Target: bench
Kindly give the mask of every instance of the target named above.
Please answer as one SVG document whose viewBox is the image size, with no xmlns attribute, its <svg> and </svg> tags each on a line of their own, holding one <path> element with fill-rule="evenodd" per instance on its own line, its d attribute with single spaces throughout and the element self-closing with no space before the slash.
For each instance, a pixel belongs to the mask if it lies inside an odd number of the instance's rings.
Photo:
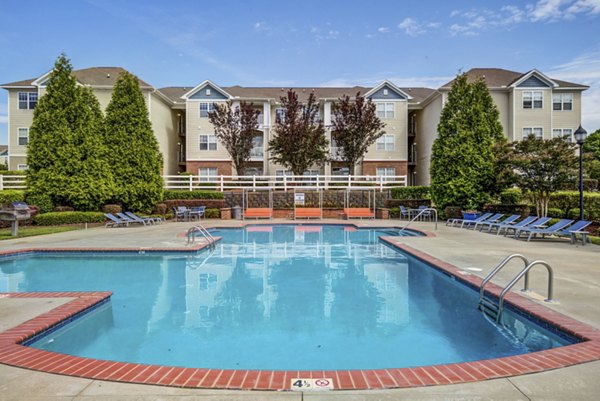
<svg viewBox="0 0 600 401">
<path fill-rule="evenodd" d="M 305 218 L 309 219 L 312 218 L 316 218 L 321 219 L 322 217 L 322 210 L 319 208 L 296 208 L 294 218 Z"/>
<path fill-rule="evenodd" d="M 344 215 L 346 219 L 355 218 L 369 218 L 374 219 L 376 215 L 372 212 L 370 208 L 344 208 L 344 210 L 343 215 Z"/>
<path fill-rule="evenodd" d="M 243 214 L 243 218 L 266 218 L 271 219 L 273 215 L 273 210 L 270 208 L 248 208 L 244 210 Z"/>
</svg>

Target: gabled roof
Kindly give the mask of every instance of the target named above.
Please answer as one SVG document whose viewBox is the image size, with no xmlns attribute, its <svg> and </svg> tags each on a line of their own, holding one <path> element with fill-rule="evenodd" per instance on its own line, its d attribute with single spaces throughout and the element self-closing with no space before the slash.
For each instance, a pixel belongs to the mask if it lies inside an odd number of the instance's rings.
<svg viewBox="0 0 600 401">
<path fill-rule="evenodd" d="M 384 80 L 384 81 L 364 94 L 364 97 L 368 97 L 372 95 L 378 91 L 382 88 L 386 86 L 393 90 L 397 93 L 406 98 L 409 99 L 412 97 L 406 93 L 401 89 L 389 81 L 388 80 Z"/>
<path fill-rule="evenodd" d="M 209 80 L 206 80 L 201 83 L 183 95 L 181 98 L 186 99 L 190 98 L 192 96 L 196 93 L 203 88 L 207 86 L 210 86 L 227 98 L 231 98 L 232 96 L 223 89 Z"/>
<path fill-rule="evenodd" d="M 88 85 L 94 87 L 113 87 L 121 73 L 127 71 L 121 67 L 94 67 L 90 68 L 75 70 L 72 73 L 78 82 L 84 85 Z M 0 86 L 4 88 L 19 87 L 34 87 L 43 83 L 49 72 L 37 78 L 13 82 L 1 85 Z M 141 89 L 150 89 L 153 87 L 146 82 L 138 78 Z"/>
<path fill-rule="evenodd" d="M 515 81 L 509 86 L 514 87 L 518 87 L 522 83 L 531 77 L 535 77 L 542 81 L 546 83 L 551 87 L 558 87 L 558 84 L 553 80 L 544 74 L 537 70 L 533 69 L 526 73 Z"/>
<path fill-rule="evenodd" d="M 520 72 L 497 68 L 473 68 L 466 72 L 468 82 L 473 82 L 479 78 L 483 78 L 486 84 L 490 88 L 507 88 L 523 79 L 523 80 L 536 73 L 557 85 L 557 88 L 565 87 L 572 88 L 579 88 L 583 90 L 588 88 L 588 86 L 550 78 L 536 70 L 532 70 L 525 74 Z M 452 86 L 454 79 L 440 87 L 441 90 L 449 90 Z"/>
<path fill-rule="evenodd" d="M 8 155 L 8 146 L 6 145 L 0 145 L 0 156 L 4 156 Z"/>
</svg>

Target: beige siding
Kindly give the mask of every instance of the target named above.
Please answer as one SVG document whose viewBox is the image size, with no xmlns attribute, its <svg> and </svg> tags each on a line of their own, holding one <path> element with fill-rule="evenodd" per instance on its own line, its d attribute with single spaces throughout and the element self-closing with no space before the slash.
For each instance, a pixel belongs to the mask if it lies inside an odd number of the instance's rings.
<svg viewBox="0 0 600 401">
<path fill-rule="evenodd" d="M 17 164 L 27 164 L 24 162 L 27 151 L 27 146 L 19 146 L 17 133 L 19 128 L 29 128 L 32 123 L 34 110 L 24 110 L 18 109 L 18 92 L 36 92 L 36 89 L 10 89 L 8 92 L 8 114 L 9 118 L 8 129 L 9 163 L 9 169 L 16 170 Z"/>
<path fill-rule="evenodd" d="M 394 134 L 394 151 L 389 151 L 377 150 L 377 143 L 373 144 L 365 155 L 363 160 L 398 160 L 407 161 L 407 129 L 408 125 L 407 118 L 407 101 L 402 101 L 400 102 L 393 102 L 395 106 L 393 119 L 381 119 L 385 124 L 384 130 L 386 134 Z"/>
<path fill-rule="evenodd" d="M 27 164 L 27 160 L 26 156 L 10 156 L 9 154 L 9 169 L 12 170 L 18 170 L 18 165 L 21 164 Z"/>
<path fill-rule="evenodd" d="M 163 157 L 163 174 L 170 175 L 178 174 L 178 162 L 177 157 L 179 137 L 177 131 L 177 111 L 173 110 L 157 95 L 151 93 L 150 108 L 150 112 L 153 131 L 158 142 L 160 151 Z"/>
<path fill-rule="evenodd" d="M 508 108 L 507 112 L 508 116 L 507 123 L 507 137 L 509 142 L 512 142 L 516 140 L 516 136 L 514 130 L 514 113 L 515 107 L 514 100 L 515 102 L 514 96 L 514 92 L 512 91 L 507 94 L 508 100 Z"/>
<path fill-rule="evenodd" d="M 524 109 L 522 105 L 523 94 L 524 90 L 517 89 L 519 90 L 515 90 L 514 98 L 515 102 L 515 120 L 514 122 L 515 130 L 514 134 L 515 140 L 522 140 L 522 132 L 523 128 L 534 127 L 542 127 L 544 139 L 550 139 L 552 131 L 552 90 L 541 90 L 543 93 L 543 109 Z M 533 90 L 537 91 L 540 89 L 535 89 Z"/>
<path fill-rule="evenodd" d="M 214 134 L 214 129 L 208 118 L 200 118 L 199 106 L 200 102 L 196 101 L 186 101 L 186 126 L 187 124 L 186 139 L 187 143 L 186 156 L 186 161 L 211 160 L 229 160 L 230 156 L 224 146 L 220 143 L 217 144 L 217 150 L 213 151 L 203 150 L 199 151 L 199 139 L 201 134 Z"/>
<path fill-rule="evenodd" d="M 509 121 L 510 112 L 509 114 L 510 107 L 509 96 L 507 92 L 493 91 L 491 94 L 492 98 L 498 109 L 499 113 L 499 119 L 501 124 L 503 128 L 503 133 L 506 138 L 509 138 L 509 125 Z"/>
<path fill-rule="evenodd" d="M 430 185 L 430 163 L 433 143 L 437 136 L 437 129 L 443 105 L 443 95 L 437 97 L 421 111 L 417 113 L 417 122 L 418 130 L 416 139 L 417 145 L 417 162 L 416 166 L 417 178 L 417 185 Z"/>
<path fill-rule="evenodd" d="M 553 128 L 569 128 L 573 129 L 573 133 L 577 129 L 581 121 L 581 92 L 561 91 L 555 91 L 554 93 L 573 93 L 573 109 L 569 111 L 564 111 L 552 110 L 552 122 Z"/>
</svg>

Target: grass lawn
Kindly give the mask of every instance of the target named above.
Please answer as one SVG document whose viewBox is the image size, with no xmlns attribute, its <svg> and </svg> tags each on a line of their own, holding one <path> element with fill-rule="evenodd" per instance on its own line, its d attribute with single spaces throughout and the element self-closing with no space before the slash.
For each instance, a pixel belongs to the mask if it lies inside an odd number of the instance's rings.
<svg viewBox="0 0 600 401">
<path fill-rule="evenodd" d="M 42 235 L 50 234 L 69 231 L 77 230 L 83 228 L 80 226 L 49 226 L 33 227 L 28 226 L 24 227 L 19 227 L 18 233 L 18 237 L 11 237 L 11 228 L 4 229 L 0 229 L 0 240 L 19 238 Z"/>
</svg>

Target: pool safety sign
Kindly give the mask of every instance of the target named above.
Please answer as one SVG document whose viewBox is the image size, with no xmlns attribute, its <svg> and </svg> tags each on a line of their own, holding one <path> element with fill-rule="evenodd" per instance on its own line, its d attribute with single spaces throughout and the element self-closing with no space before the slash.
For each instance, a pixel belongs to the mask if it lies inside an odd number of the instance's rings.
<svg viewBox="0 0 600 401">
<path fill-rule="evenodd" d="M 312 378 L 292 378 L 291 381 L 291 391 L 326 391 L 333 390 L 333 383 L 332 379 L 326 378 L 310 379 Z"/>
<path fill-rule="evenodd" d="M 294 195 L 294 199 L 295 205 L 305 206 L 305 194 L 303 193 L 295 193 Z"/>
</svg>

